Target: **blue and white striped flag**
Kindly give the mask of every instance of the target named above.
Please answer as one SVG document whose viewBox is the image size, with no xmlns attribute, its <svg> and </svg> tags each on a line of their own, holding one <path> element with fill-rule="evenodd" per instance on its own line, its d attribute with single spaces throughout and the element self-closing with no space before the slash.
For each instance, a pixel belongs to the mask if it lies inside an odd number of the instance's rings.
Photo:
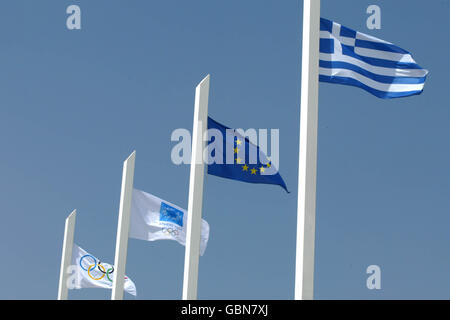
<svg viewBox="0 0 450 320">
<path fill-rule="evenodd" d="M 359 87 L 380 98 L 387 99 L 414 95 L 422 92 L 428 71 L 420 67 L 413 59 L 409 52 L 390 43 L 376 38 L 350 29 L 330 20 L 321 18 L 320 29 L 320 49 L 319 72 L 319 81 L 343 84 Z"/>
</svg>

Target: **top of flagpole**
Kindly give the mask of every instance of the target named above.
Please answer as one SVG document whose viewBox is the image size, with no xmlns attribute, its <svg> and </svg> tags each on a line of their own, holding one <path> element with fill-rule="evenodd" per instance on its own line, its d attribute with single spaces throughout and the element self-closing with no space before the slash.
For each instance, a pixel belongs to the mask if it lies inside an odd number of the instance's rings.
<svg viewBox="0 0 450 320">
<path fill-rule="evenodd" d="M 134 150 L 124 162 L 124 164 L 127 162 L 133 157 L 135 158 L 136 154 L 136 150 Z"/>
<path fill-rule="evenodd" d="M 205 76 L 203 80 L 197 85 L 197 89 L 198 88 L 206 84 L 207 81 L 209 85 L 210 78 L 210 74 L 207 74 L 207 76 Z"/>
<path fill-rule="evenodd" d="M 66 222 L 69 220 L 75 219 L 76 213 L 76 209 L 72 211 L 66 219 Z"/>
</svg>

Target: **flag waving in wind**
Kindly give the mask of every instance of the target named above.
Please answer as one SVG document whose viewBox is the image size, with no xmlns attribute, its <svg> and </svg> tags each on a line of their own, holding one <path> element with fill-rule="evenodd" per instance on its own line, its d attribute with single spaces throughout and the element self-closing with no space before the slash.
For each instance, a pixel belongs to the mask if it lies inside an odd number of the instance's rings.
<svg viewBox="0 0 450 320">
<path fill-rule="evenodd" d="M 422 93 L 428 71 L 420 67 L 414 60 L 409 52 L 393 44 L 350 29 L 328 19 L 320 18 L 320 44 L 319 81 L 337 83 L 359 87 L 380 98 L 386 99 L 410 96 Z"/>
<path fill-rule="evenodd" d="M 71 287 L 72 289 L 93 288 L 101 288 L 112 289 L 112 286 L 114 278 L 114 268 L 113 266 L 98 259 L 75 244 L 73 246 L 71 264 L 76 267 Z M 125 276 L 124 290 L 130 294 L 136 296 L 136 286 L 132 280 Z"/>
<path fill-rule="evenodd" d="M 133 189 L 131 211 L 129 237 L 146 241 L 167 240 L 174 240 L 183 245 L 186 243 L 187 221 L 187 211 L 167 201 L 165 201 L 153 195 L 137 189 Z M 202 218 L 200 249 L 200 254 L 203 255 L 206 249 L 209 237 L 210 228 L 208 223 Z"/>
<path fill-rule="evenodd" d="M 213 141 L 215 149 L 214 152 L 216 154 L 221 153 L 221 163 L 213 163 L 208 165 L 208 174 L 230 179 L 242 181 L 250 183 L 269 184 L 279 185 L 289 193 L 285 183 L 281 176 L 266 155 L 260 150 L 259 146 L 255 145 L 236 131 L 229 128 L 208 117 L 208 130 L 214 129 L 219 131 L 223 139 L 218 145 L 217 141 Z M 228 157 L 227 150 L 232 153 L 232 163 L 227 163 Z"/>
</svg>

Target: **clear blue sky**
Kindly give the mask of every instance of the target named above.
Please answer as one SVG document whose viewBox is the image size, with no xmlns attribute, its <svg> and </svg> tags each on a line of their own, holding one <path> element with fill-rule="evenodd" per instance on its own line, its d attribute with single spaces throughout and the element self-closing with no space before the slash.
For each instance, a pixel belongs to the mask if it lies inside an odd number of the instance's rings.
<svg viewBox="0 0 450 320">
<path fill-rule="evenodd" d="M 78 211 L 75 242 L 103 260 L 113 263 L 123 159 L 137 149 L 135 187 L 187 208 L 189 166 L 176 166 L 170 161 L 171 133 L 175 128 L 192 128 L 195 85 L 207 74 L 211 74 L 210 115 L 227 126 L 246 128 L 280 128 L 280 170 L 292 194 L 287 194 L 278 186 L 248 184 L 207 176 L 204 215 L 211 227 L 210 242 L 200 262 L 199 299 L 293 299 L 294 283 L 298 160 L 302 1 L 206 1 L 42 0 L 38 1 L 10 0 L 0 2 L 0 66 L 0 199 L 1 299 L 56 299 L 65 218 L 75 207 Z M 423 95 L 387 101 L 376 98 L 361 89 L 330 84 L 320 84 L 315 299 L 450 298 L 450 168 L 450 106 L 448 101 L 449 45 L 449 1 L 322 0 L 322 16 L 389 41 L 412 52 L 417 62 L 430 71 Z M 135 281 L 140 299 L 180 299 L 183 279 L 184 247 L 173 241 L 146 242 L 130 239 L 126 274 Z M 382 6 L 382 30 L 369 31 L 366 27 L 366 9 L 371 3 Z M 66 30 L 66 7 L 77 3 L 82 9 L 82 31 Z M 366 267 L 375 263 L 382 269 L 382 291 L 371 291 L 366 288 Z M 87 289 L 69 292 L 72 299 L 109 299 L 110 290 Z"/>
</svg>

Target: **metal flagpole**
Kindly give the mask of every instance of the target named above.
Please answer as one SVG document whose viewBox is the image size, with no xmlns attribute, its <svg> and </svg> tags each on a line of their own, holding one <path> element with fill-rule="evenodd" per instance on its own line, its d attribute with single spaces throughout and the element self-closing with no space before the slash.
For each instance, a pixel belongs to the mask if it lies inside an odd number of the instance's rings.
<svg viewBox="0 0 450 320">
<path fill-rule="evenodd" d="M 63 244 L 62 256 L 60 270 L 60 275 L 58 293 L 58 300 L 68 300 L 68 288 L 67 284 L 68 276 L 68 269 L 71 263 L 72 253 L 74 238 L 75 225 L 76 217 L 76 209 L 66 218 L 65 224 L 65 228 Z"/>
<path fill-rule="evenodd" d="M 206 142 L 203 138 L 204 133 L 207 128 L 208 105 L 210 77 L 208 74 L 200 83 L 196 89 L 193 129 L 192 142 L 192 152 L 190 176 L 188 209 L 187 228 L 185 256 L 183 291 L 182 296 L 183 300 L 193 300 L 197 299 L 198 272 L 200 247 L 203 198 L 203 192 L 205 169 L 205 165 L 203 159 L 203 152 Z"/>
<path fill-rule="evenodd" d="M 301 109 L 300 132 L 299 165 L 298 198 L 297 235 L 296 253 L 295 300 L 311 300 L 314 296 L 314 259 L 315 237 L 316 191 L 317 144 L 318 110 L 319 63 L 320 12 L 320 0 L 304 0 L 303 25 L 302 74 L 301 81 Z"/>
<path fill-rule="evenodd" d="M 123 170 L 121 192 L 119 212 L 118 225 L 116 243 L 115 258 L 114 263 L 115 273 L 112 291 L 111 300 L 122 300 L 124 292 L 124 281 L 126 265 L 128 243 L 130 219 L 131 205 L 133 185 L 136 151 L 134 151 L 123 164 Z"/>
</svg>

